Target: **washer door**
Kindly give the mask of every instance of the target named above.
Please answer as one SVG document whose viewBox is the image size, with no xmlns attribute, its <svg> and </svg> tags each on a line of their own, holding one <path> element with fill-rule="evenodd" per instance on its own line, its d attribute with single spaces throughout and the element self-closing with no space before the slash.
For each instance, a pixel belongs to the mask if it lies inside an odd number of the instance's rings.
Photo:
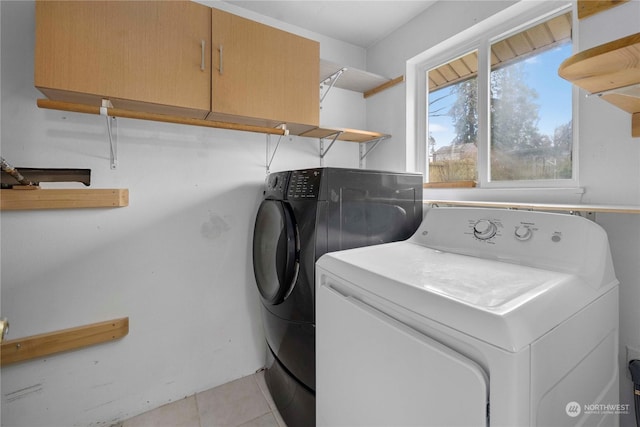
<svg viewBox="0 0 640 427">
<path fill-rule="evenodd" d="M 253 260 L 255 277 L 259 291 L 266 302 L 275 305 L 281 303 L 291 293 L 297 277 L 299 264 L 297 259 L 298 249 L 298 243 L 295 224 L 289 206 L 284 202 L 277 200 L 264 200 L 258 210 L 254 231 L 253 246 Z"/>
</svg>

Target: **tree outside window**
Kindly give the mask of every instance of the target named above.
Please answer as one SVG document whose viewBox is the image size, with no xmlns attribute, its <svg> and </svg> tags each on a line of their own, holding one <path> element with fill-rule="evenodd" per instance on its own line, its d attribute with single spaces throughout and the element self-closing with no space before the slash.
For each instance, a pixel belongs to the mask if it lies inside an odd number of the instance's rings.
<svg viewBox="0 0 640 427">
<path fill-rule="evenodd" d="M 491 71 L 489 75 L 489 140 L 482 145 L 478 106 L 477 50 L 429 70 L 428 142 L 429 182 L 476 181 L 511 181 L 572 179 L 572 86 L 557 76 L 557 69 L 562 60 L 571 55 L 571 16 L 567 13 L 491 44 Z M 487 177 L 478 176 L 478 151 L 486 148 L 488 160 Z"/>
</svg>

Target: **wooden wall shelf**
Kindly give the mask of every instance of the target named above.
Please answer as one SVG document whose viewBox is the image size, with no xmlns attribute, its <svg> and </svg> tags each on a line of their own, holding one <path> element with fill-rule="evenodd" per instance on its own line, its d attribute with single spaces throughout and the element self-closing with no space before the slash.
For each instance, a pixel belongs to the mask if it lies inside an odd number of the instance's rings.
<svg viewBox="0 0 640 427">
<path fill-rule="evenodd" d="M 129 317 L 106 321 L 32 336 L 4 341 L 1 346 L 1 359 L 0 364 L 4 366 L 10 364 L 81 348 L 119 339 L 127 335 L 129 330 Z"/>
<path fill-rule="evenodd" d="M 331 128 L 323 128 L 319 127 L 308 131 L 300 135 L 304 137 L 319 138 L 325 138 L 332 139 L 337 134 L 339 134 L 336 140 L 360 143 L 366 143 L 372 141 L 389 138 L 390 135 L 381 133 L 361 130 L 338 128 L 333 129 Z"/>
<path fill-rule="evenodd" d="M 183 117 L 154 113 L 143 112 L 110 107 L 103 110 L 98 106 L 50 100 L 41 98 L 37 100 L 37 106 L 40 108 L 99 115 L 104 114 L 110 117 L 114 117 L 153 121 L 196 126 L 251 132 L 280 135 L 284 135 L 288 133 L 284 129 L 225 122 Z"/>
<path fill-rule="evenodd" d="M 592 94 L 600 96 L 607 101 L 632 114 L 632 137 L 640 137 L 640 32 L 581 52 L 565 60 L 560 66 L 558 72 L 560 76 Z"/>
<path fill-rule="evenodd" d="M 588 17 L 629 1 L 630 0 L 578 0 L 577 2 L 578 18 L 581 19 Z"/>
<path fill-rule="evenodd" d="M 20 210 L 53 209 L 98 208 L 124 207 L 129 205 L 129 193 L 127 189 L 37 189 L 6 189 L 0 190 L 0 210 Z"/>
</svg>

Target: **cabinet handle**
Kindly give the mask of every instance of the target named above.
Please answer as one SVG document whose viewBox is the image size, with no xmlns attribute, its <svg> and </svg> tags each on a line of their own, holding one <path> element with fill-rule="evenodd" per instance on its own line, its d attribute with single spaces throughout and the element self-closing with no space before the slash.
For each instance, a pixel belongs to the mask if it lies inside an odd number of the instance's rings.
<svg viewBox="0 0 640 427">
<path fill-rule="evenodd" d="M 205 40 L 201 40 L 201 71 L 204 71 L 205 69 Z"/>
<path fill-rule="evenodd" d="M 219 45 L 219 74 L 222 75 L 223 73 L 223 45 Z"/>
</svg>

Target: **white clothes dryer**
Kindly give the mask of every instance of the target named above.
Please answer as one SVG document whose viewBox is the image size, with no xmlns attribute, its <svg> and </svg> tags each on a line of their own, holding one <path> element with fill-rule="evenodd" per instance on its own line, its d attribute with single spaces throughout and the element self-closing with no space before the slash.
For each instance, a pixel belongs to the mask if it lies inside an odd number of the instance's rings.
<svg viewBox="0 0 640 427">
<path fill-rule="evenodd" d="M 317 426 L 527 426 L 618 425 L 618 283 L 614 274 L 606 232 L 597 224 L 579 216 L 539 212 L 468 208 L 431 208 L 416 233 L 407 241 L 330 253 L 320 258 L 316 264 L 317 304 L 316 320 Z"/>
</svg>

